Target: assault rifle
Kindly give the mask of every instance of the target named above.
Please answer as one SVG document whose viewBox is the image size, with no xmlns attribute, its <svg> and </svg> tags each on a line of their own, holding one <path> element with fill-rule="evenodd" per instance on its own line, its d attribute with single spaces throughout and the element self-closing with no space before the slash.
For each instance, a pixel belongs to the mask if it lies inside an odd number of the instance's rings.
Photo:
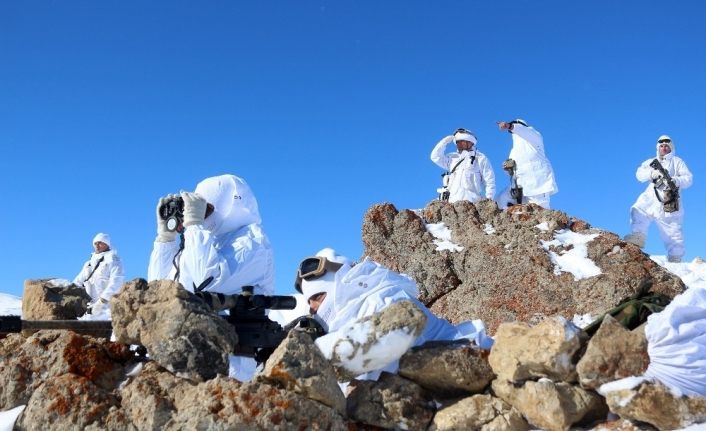
<svg viewBox="0 0 706 431">
<path fill-rule="evenodd" d="M 264 362 L 286 336 L 290 330 L 295 329 L 307 332 L 315 339 L 325 333 L 321 325 L 309 316 L 301 316 L 283 328 L 280 324 L 269 319 L 266 314 L 266 310 L 290 310 L 296 308 L 296 298 L 292 296 L 273 296 L 253 294 L 251 286 L 245 286 L 242 294 L 225 295 L 220 293 L 201 292 L 194 294 L 215 312 L 228 311 L 227 315 L 222 315 L 234 328 L 238 336 L 238 345 L 234 347 L 233 354 L 255 358 L 259 362 Z M 81 334 L 97 337 L 110 338 L 112 331 L 112 321 L 52 320 L 22 320 L 20 316 L 0 316 L 0 339 L 8 334 L 24 331 L 32 332 L 45 329 L 68 330 Z"/>
<path fill-rule="evenodd" d="M 656 196 L 659 201 L 663 203 L 664 211 L 669 213 L 678 211 L 679 207 L 679 188 L 666 170 L 657 159 L 653 159 L 649 166 L 658 171 L 663 176 L 654 181 L 655 188 L 654 186 Z M 664 183 L 663 197 L 659 197 L 658 188 Z"/>
</svg>

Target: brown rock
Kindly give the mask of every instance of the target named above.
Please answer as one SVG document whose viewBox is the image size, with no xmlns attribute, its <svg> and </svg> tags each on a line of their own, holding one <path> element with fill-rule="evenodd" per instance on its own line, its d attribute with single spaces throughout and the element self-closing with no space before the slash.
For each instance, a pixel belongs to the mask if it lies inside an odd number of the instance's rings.
<svg viewBox="0 0 706 431">
<path fill-rule="evenodd" d="M 564 382 L 555 383 L 547 379 L 542 379 L 536 382 L 528 381 L 521 386 L 514 386 L 508 382 L 498 379 L 493 382 L 492 387 L 496 395 L 517 409 L 530 423 L 547 431 L 568 430 L 573 424 L 590 422 L 605 417 L 607 413 L 607 408 L 603 399 L 596 394 Z"/>
<path fill-rule="evenodd" d="M 123 377 L 123 365 L 133 357 L 127 346 L 99 339 L 79 335 L 69 331 L 40 331 L 30 337 L 14 352 L 4 357 L 0 365 L 0 410 L 9 409 L 22 404 L 26 404 L 35 389 L 48 380 L 68 373 L 83 377 L 94 385 L 108 391 L 113 389 Z"/>
<path fill-rule="evenodd" d="M 588 343 L 586 351 L 577 365 L 577 370 L 581 386 L 588 389 L 596 389 L 603 384 L 626 377 L 642 375 L 649 364 L 649 357 L 647 351 L 647 342 L 643 326 L 631 331 L 625 328 L 608 314 L 603 320 L 600 327 Z"/>
<path fill-rule="evenodd" d="M 84 314 L 91 299 L 84 288 L 73 285 L 66 287 L 57 287 L 50 283 L 50 279 L 39 279 L 37 280 L 26 280 L 24 284 L 24 289 L 22 299 L 22 315 L 24 320 L 67 320 L 76 319 Z"/>
<path fill-rule="evenodd" d="M 429 427 L 429 431 L 521 431 L 528 430 L 529 426 L 520 413 L 514 408 L 500 399 L 489 395 L 475 395 L 463 399 L 438 411 Z"/>
<path fill-rule="evenodd" d="M 338 384 L 333 366 L 325 359 L 320 351 L 315 345 L 310 335 L 300 331 L 291 331 L 268 359 L 265 367 L 260 377 L 270 382 L 274 382 L 284 389 L 290 390 L 335 409 L 341 415 L 346 415 L 346 399 Z"/>
<path fill-rule="evenodd" d="M 652 283 L 651 291 L 672 297 L 686 289 L 680 279 L 661 268 L 635 246 L 624 242 L 615 234 L 589 227 L 583 222 L 556 210 L 547 210 L 535 205 L 520 205 L 501 212 L 491 200 L 482 200 L 474 205 L 466 200 L 453 203 L 434 201 L 421 211 L 424 220 L 411 211 L 399 211 L 389 203 L 372 206 L 366 213 L 363 226 L 364 255 L 389 268 L 409 275 L 417 281 L 420 291 L 419 299 L 436 313 L 456 323 L 471 319 L 483 319 L 492 335 L 502 321 L 529 321 L 532 316 L 560 314 L 570 320 L 576 314 L 599 315 L 634 294 L 646 283 Z M 553 265 L 541 242 L 552 240 L 554 231 L 571 228 L 584 234 L 599 234 L 588 245 L 588 256 L 602 270 L 602 274 L 576 281 L 570 273 L 555 274 Z M 425 223 L 444 223 L 451 230 L 453 242 L 465 248 L 461 252 L 437 251 L 431 234 L 426 231 Z M 486 224 L 496 231 L 491 234 L 486 233 Z M 545 222 L 548 230 L 537 228 Z M 554 248 L 559 253 L 565 249 Z"/>
<path fill-rule="evenodd" d="M 219 374 L 227 375 L 229 367 L 229 356 L 237 342 L 237 336 L 233 327 L 224 319 L 216 314 L 198 298 L 184 289 L 179 283 L 169 280 L 159 280 L 148 283 L 142 279 L 137 279 L 125 284 L 120 292 L 111 299 L 111 310 L 114 333 L 119 342 L 127 344 L 139 344 L 146 347 L 152 359 L 171 371 L 197 381 L 212 378 Z"/>
<path fill-rule="evenodd" d="M 422 346 L 414 348 L 403 355 L 400 360 L 399 374 L 433 392 L 436 397 L 442 399 L 462 396 L 473 393 L 479 393 L 488 386 L 495 376 L 488 362 L 488 356 L 489 352 L 469 343 L 449 343 L 431 342 Z"/>
<path fill-rule="evenodd" d="M 355 382 L 355 387 L 349 394 L 347 400 L 348 417 L 353 420 L 378 427 L 390 429 L 421 430 L 426 430 L 434 414 L 433 409 L 429 401 L 424 397 L 422 388 L 416 384 L 397 375 L 383 372 L 378 381 L 361 381 Z"/>
<path fill-rule="evenodd" d="M 35 390 L 29 400 L 25 409 L 17 421 L 16 427 L 25 430 L 45 431 L 49 425 L 52 430 L 71 430 L 84 429 L 89 425 L 101 426 L 104 418 L 112 407 L 119 405 L 118 398 L 97 386 L 87 378 L 68 373 L 46 381 Z"/>
<path fill-rule="evenodd" d="M 604 394 L 611 411 L 617 414 L 622 418 L 646 422 L 655 426 L 661 430 L 670 430 L 684 428 L 694 424 L 706 423 L 706 397 L 677 397 L 662 383 L 646 381 L 633 388 L 611 391 Z"/>
<path fill-rule="evenodd" d="M 546 377 L 553 380 L 572 382 L 576 380 L 575 357 L 581 346 L 585 336 L 580 330 L 562 317 L 558 316 L 545 320 L 533 327 L 519 322 L 502 324 L 498 329 L 495 338 L 495 343 L 490 351 L 489 362 L 493 370 L 499 379 L 516 382 L 539 377 Z"/>
</svg>

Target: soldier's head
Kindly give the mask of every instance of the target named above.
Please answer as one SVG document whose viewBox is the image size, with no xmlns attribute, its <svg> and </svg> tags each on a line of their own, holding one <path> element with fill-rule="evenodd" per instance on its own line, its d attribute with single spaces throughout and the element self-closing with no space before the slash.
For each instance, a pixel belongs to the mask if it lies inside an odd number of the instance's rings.
<svg viewBox="0 0 706 431">
<path fill-rule="evenodd" d="M 94 238 L 92 242 L 96 253 L 100 253 L 109 250 L 111 243 L 109 235 L 104 233 L 98 233 Z"/>
<path fill-rule="evenodd" d="M 463 128 L 458 128 L 454 133 L 454 142 L 459 152 L 464 151 L 469 151 L 475 146 L 477 142 L 477 138 L 472 132 L 468 130 Z"/>
<path fill-rule="evenodd" d="M 674 152 L 674 145 L 671 139 L 668 135 L 661 135 L 657 140 L 657 152 L 658 156 L 663 157 L 668 154 Z"/>
</svg>

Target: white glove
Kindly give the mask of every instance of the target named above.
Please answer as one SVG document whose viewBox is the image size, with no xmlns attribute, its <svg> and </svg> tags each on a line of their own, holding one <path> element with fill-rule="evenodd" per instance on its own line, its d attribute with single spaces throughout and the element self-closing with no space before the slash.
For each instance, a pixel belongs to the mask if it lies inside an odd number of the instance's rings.
<svg viewBox="0 0 706 431">
<path fill-rule="evenodd" d="M 156 209 L 157 229 L 157 235 L 156 242 L 172 242 L 176 240 L 177 231 L 169 231 L 166 224 L 167 222 L 160 217 L 160 210 L 161 206 L 171 199 L 177 197 L 174 193 L 163 197 L 159 199 Z"/>
<path fill-rule="evenodd" d="M 198 224 L 202 224 L 205 218 L 207 203 L 206 199 L 196 193 L 182 191 L 181 196 L 184 200 L 184 226 L 188 226 Z"/>
<path fill-rule="evenodd" d="M 662 177 L 662 176 L 661 172 L 655 169 L 653 169 L 651 173 L 651 178 L 652 180 L 656 180 Z"/>
<path fill-rule="evenodd" d="M 447 145 L 453 142 L 454 140 L 454 136 L 452 135 L 450 135 L 443 138 L 443 142 Z"/>
</svg>

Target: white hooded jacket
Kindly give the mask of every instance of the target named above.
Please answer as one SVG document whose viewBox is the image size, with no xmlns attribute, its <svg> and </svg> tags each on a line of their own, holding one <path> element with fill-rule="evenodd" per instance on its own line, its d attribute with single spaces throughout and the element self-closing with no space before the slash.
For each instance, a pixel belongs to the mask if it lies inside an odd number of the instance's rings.
<svg viewBox="0 0 706 431">
<path fill-rule="evenodd" d="M 190 225 L 183 231 L 184 249 L 179 253 L 179 238 L 171 242 L 163 242 L 155 241 L 148 270 L 148 280 L 165 279 L 174 279 L 176 272 L 174 261 L 178 253 L 179 281 L 187 290 L 192 291 L 212 277 L 211 281 L 206 284 L 204 291 L 232 294 L 242 293 L 242 286 L 254 286 L 255 293 L 272 295 L 274 291 L 274 263 L 272 247 L 260 224 L 261 220 L 256 200 L 245 180 L 233 175 L 223 175 L 205 179 L 197 185 L 195 191 L 215 207 L 214 211 L 202 224 Z"/>
<path fill-rule="evenodd" d="M 448 136 L 437 143 L 431 153 L 431 160 L 436 164 L 449 172 L 453 170 L 448 179 L 449 201 L 451 203 L 462 200 L 467 200 L 475 203 L 483 198 L 483 188 L 485 188 L 485 198 L 493 199 L 496 190 L 494 173 L 491 163 L 485 155 L 475 149 L 475 144 L 471 151 L 445 153 L 446 146 L 454 141 L 453 136 Z"/>
<path fill-rule="evenodd" d="M 362 262 L 353 266 L 345 263 L 335 274 L 328 289 L 317 289 L 328 293 L 317 314 L 327 324 L 328 338 L 338 331 L 344 332 L 347 325 L 359 319 L 373 314 L 396 302 L 406 300 L 414 302 L 427 315 L 427 323 L 422 333 L 414 343 L 415 347 L 433 340 L 454 340 L 465 338 L 473 340 L 482 347 L 488 349 L 492 346 L 492 339 L 486 336 L 484 323 L 479 320 L 465 322 L 457 326 L 435 315 L 417 299 L 418 291 L 416 283 L 409 277 L 390 270 L 367 258 Z M 395 372 L 398 368 L 398 361 L 394 360 L 383 369 L 373 370 L 357 378 L 364 379 L 376 379 L 381 371 Z"/>
<path fill-rule="evenodd" d="M 638 197 L 633 206 L 648 215 L 654 218 L 664 218 L 665 214 L 662 202 L 659 201 L 655 192 L 655 187 L 652 181 L 651 174 L 653 169 L 649 164 L 656 158 L 662 166 L 670 175 L 679 189 L 682 190 L 691 186 L 693 182 L 693 177 L 687 166 L 683 160 L 675 155 L 675 147 L 673 142 L 670 143 L 671 151 L 660 159 L 659 154 L 659 142 L 657 145 L 656 157 L 645 160 L 638 168 L 636 172 L 636 177 L 638 181 L 648 183 L 645 189 Z M 683 214 L 683 207 L 680 197 L 679 207 L 678 211 L 670 214 L 670 218 L 681 217 Z M 658 188 L 657 193 L 663 198 L 662 190 Z"/>
<path fill-rule="evenodd" d="M 551 195 L 557 193 L 558 189 L 551 164 L 545 154 L 542 135 L 533 128 L 515 122 L 511 131 L 513 144 L 509 157 L 516 162 L 517 184 L 522 187 L 524 196 L 534 196 L 542 194 Z"/>
<path fill-rule="evenodd" d="M 84 288 L 94 301 L 101 299 L 106 301 L 110 301 L 111 297 L 119 291 L 123 284 L 124 280 L 124 275 L 122 263 L 115 250 L 110 249 L 104 252 L 98 253 L 93 253 L 88 261 L 83 265 L 82 269 L 74 279 L 73 283 Z"/>
</svg>

